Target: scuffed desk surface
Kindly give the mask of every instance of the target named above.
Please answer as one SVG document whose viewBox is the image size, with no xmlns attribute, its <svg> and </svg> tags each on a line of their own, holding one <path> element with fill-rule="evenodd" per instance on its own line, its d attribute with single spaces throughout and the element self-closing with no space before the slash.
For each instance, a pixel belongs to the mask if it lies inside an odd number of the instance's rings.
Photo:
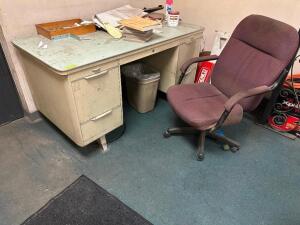
<svg viewBox="0 0 300 225">
<path fill-rule="evenodd" d="M 203 27 L 187 24 L 182 24 L 175 28 L 173 28 L 164 26 L 162 30 L 164 32 L 155 35 L 151 41 L 145 43 L 131 42 L 123 40 L 114 39 L 105 32 L 100 31 L 82 36 L 91 40 L 77 40 L 74 38 L 69 38 L 57 40 L 50 40 L 42 36 L 37 35 L 30 37 L 17 39 L 13 41 L 13 44 L 20 49 L 28 53 L 35 58 L 47 65 L 54 70 L 61 72 L 66 72 L 73 69 L 90 64 L 118 56 L 124 54 L 167 41 L 186 35 L 205 30 Z M 46 49 L 38 48 L 38 46 L 41 40 L 49 46 Z"/>
</svg>

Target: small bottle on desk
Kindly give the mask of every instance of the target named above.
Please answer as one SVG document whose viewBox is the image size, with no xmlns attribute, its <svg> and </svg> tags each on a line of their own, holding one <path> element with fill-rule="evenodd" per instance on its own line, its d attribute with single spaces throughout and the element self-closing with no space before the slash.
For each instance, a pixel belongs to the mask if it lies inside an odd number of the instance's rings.
<svg viewBox="0 0 300 225">
<path fill-rule="evenodd" d="M 166 0 L 166 15 L 170 14 L 168 13 L 172 11 L 173 11 L 173 0 Z"/>
</svg>

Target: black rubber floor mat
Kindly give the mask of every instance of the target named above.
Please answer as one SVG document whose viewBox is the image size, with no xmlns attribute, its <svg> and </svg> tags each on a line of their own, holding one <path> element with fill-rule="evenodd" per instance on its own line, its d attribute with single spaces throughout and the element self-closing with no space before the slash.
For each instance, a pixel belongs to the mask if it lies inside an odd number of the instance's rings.
<svg viewBox="0 0 300 225">
<path fill-rule="evenodd" d="M 136 212 L 127 206 L 118 199 L 99 186 L 87 177 L 83 175 L 59 194 L 48 202 L 48 203 L 37 212 L 27 219 L 22 225 L 151 225 L 151 223 L 145 219 Z"/>
</svg>

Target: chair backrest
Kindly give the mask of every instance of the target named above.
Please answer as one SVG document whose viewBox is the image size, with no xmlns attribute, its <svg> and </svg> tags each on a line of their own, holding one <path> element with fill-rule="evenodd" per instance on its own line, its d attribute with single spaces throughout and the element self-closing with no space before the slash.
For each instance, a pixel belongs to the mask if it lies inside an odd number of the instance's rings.
<svg viewBox="0 0 300 225">
<path fill-rule="evenodd" d="M 226 46 L 220 55 L 213 72 L 212 77 L 212 84 L 229 97 L 240 91 L 263 85 L 271 85 L 278 80 L 280 75 L 284 69 L 288 67 L 290 63 L 294 58 L 299 46 L 299 35 L 296 29 L 289 25 L 284 23 L 264 16 L 256 15 L 250 15 L 240 22 L 234 31 Z M 264 96 L 256 96 L 244 100 L 240 103 L 245 111 L 251 111 L 255 109 Z"/>
</svg>

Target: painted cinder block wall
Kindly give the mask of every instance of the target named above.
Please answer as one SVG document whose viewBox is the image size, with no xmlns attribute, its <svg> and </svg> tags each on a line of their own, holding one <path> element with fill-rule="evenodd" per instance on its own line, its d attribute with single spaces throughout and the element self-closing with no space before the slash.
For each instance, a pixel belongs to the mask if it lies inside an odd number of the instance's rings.
<svg viewBox="0 0 300 225">
<path fill-rule="evenodd" d="M 258 14 L 267 16 L 289 24 L 293 26 L 298 30 L 300 27 L 300 0 L 226 0 L 174 0 L 175 10 L 180 11 L 183 21 L 189 23 L 197 24 L 205 27 L 205 50 L 211 50 L 215 36 L 215 31 L 222 31 L 231 33 L 238 23 L 247 16 L 253 14 Z M 130 0 L 131 4 L 139 7 L 150 6 L 161 4 L 165 4 L 165 0 Z M 295 63 L 294 73 L 300 73 L 300 63 Z"/>
<path fill-rule="evenodd" d="M 197 24 L 205 27 L 206 45 L 206 49 L 210 50 L 214 39 L 216 30 L 223 31 L 232 32 L 238 23 L 245 17 L 251 14 L 259 14 L 271 17 L 287 23 L 298 29 L 300 28 L 300 0 L 250 0 L 205 0 L 174 0 L 175 9 L 180 11 L 183 21 L 190 23 Z M 150 6 L 154 6 L 160 4 L 165 4 L 165 1 L 161 0 L 130 0 L 131 4 L 139 7 Z"/>
</svg>

